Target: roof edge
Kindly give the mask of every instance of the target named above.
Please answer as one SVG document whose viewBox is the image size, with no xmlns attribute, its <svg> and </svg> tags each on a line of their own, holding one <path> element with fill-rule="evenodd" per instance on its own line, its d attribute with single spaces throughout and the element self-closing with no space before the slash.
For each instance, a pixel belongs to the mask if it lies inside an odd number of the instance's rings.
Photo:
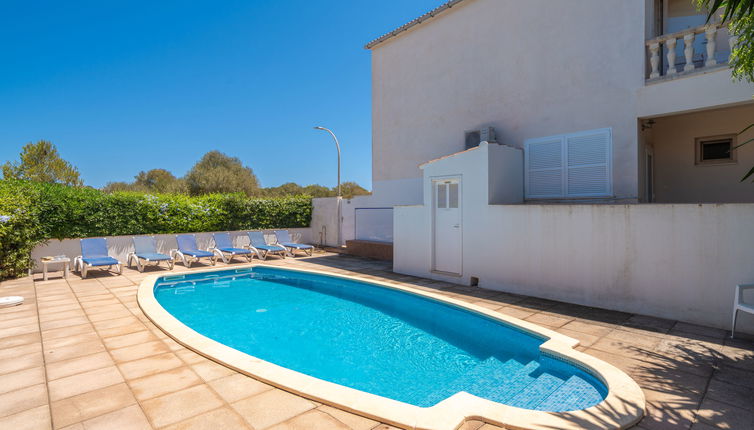
<svg viewBox="0 0 754 430">
<path fill-rule="evenodd" d="M 364 46 L 365 49 L 370 50 L 376 46 L 398 35 L 443 13 L 460 3 L 467 0 L 450 0 L 442 5 L 399 27 L 394 30 L 379 37 L 371 41 Z"/>
</svg>

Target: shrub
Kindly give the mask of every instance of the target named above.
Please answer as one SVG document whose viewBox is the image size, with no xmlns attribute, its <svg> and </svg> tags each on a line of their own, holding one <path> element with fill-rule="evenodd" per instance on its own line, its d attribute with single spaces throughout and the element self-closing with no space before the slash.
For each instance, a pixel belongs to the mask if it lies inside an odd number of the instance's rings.
<svg viewBox="0 0 754 430">
<path fill-rule="evenodd" d="M 29 252 L 38 244 L 50 238 L 58 239 L 100 236 L 184 233 L 188 232 L 307 227 L 311 222 L 312 207 L 311 198 L 304 196 L 257 199 L 249 198 L 242 194 L 212 194 L 195 197 L 177 194 L 150 194 L 135 192 L 122 192 L 106 193 L 92 188 L 72 187 L 55 184 L 0 180 L 0 275 L 0 279 L 18 276 L 30 267 Z"/>
</svg>

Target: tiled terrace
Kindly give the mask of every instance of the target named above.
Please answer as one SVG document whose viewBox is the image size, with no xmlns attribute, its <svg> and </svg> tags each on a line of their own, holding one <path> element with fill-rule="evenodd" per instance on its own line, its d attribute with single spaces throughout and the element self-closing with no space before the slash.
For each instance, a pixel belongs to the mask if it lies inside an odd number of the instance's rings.
<svg viewBox="0 0 754 430">
<path fill-rule="evenodd" d="M 26 300 L 24 305 L 0 310 L 0 429 L 256 429 L 350 429 L 359 430 L 392 428 L 386 425 L 279 390 L 210 361 L 172 341 L 141 313 L 135 298 L 137 284 L 148 274 L 125 268 L 123 277 L 92 272 L 91 279 L 83 280 L 73 273 L 67 281 L 57 277 L 42 283 L 41 275 L 0 283 L 0 296 L 23 295 Z M 648 416 L 639 424 L 638 429 L 754 429 L 754 341 L 729 341 L 724 331 L 661 319 L 604 310 L 467 287 L 394 274 L 385 263 L 329 254 L 317 254 L 313 257 L 269 262 L 347 274 L 352 273 L 442 293 L 554 329 L 582 341 L 578 348 L 611 363 L 632 375 L 645 391 L 648 402 Z M 463 426 L 467 430 L 491 430 L 497 427 L 470 421 Z"/>
</svg>

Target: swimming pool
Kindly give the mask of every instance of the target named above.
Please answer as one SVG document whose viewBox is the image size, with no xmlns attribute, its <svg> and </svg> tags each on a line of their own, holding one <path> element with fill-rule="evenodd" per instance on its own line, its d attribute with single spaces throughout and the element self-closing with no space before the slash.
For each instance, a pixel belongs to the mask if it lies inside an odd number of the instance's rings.
<svg viewBox="0 0 754 430">
<path fill-rule="evenodd" d="M 256 266 L 248 269 L 224 270 L 162 277 L 152 280 L 150 287 L 154 301 L 178 322 L 200 336 L 257 360 L 326 382 L 424 410 L 436 409 L 461 394 L 521 410 L 561 413 L 585 410 L 605 402 L 610 393 L 608 382 L 592 369 L 542 346 L 560 335 L 539 333 L 523 322 L 519 325 L 443 300 L 361 280 L 271 267 Z M 569 339 L 561 336 L 559 340 L 566 344 Z"/>
</svg>

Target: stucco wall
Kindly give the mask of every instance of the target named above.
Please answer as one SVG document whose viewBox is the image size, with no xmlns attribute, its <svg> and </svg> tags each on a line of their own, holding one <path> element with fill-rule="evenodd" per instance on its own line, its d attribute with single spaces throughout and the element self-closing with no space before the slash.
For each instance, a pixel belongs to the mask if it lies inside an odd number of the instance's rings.
<svg viewBox="0 0 754 430">
<path fill-rule="evenodd" d="M 655 201 L 661 203 L 732 202 L 754 202 L 754 185 L 749 180 L 741 184 L 740 180 L 754 165 L 754 143 L 737 149 L 737 160 L 736 164 L 697 165 L 695 161 L 695 138 L 736 134 L 754 121 L 754 104 L 746 106 L 658 118 L 652 127 L 650 137 L 655 157 Z M 746 138 L 754 138 L 754 129 L 739 139 L 741 144 Z"/>
<path fill-rule="evenodd" d="M 424 168 L 424 204 L 394 208 L 394 268 L 395 272 L 467 284 L 472 276 L 478 278 L 480 287 L 665 318 L 724 328 L 729 328 L 735 284 L 754 282 L 754 267 L 751 263 L 751 247 L 754 242 L 754 204 L 542 205 L 489 205 L 489 182 L 499 180 L 487 174 L 484 148 L 430 164 Z M 432 271 L 432 231 L 431 178 L 448 175 L 461 176 L 462 273 L 460 277 L 446 276 Z M 741 320 L 743 329 L 754 333 L 754 318 L 745 315 Z M 515 190 L 521 185 L 511 181 L 510 187 Z"/>
<path fill-rule="evenodd" d="M 521 147 L 525 139 L 612 126 L 614 138 L 614 188 L 617 198 L 637 198 L 636 90 L 644 84 L 645 4 L 641 2 L 619 0 L 554 2 L 550 0 L 519 2 L 492 0 L 473 0 L 462 4 L 433 20 L 378 46 L 373 52 L 373 181 L 420 178 L 419 164 L 464 149 L 464 131 L 494 125 L 500 142 Z M 416 193 L 419 188 L 416 183 L 410 192 Z"/>
</svg>

